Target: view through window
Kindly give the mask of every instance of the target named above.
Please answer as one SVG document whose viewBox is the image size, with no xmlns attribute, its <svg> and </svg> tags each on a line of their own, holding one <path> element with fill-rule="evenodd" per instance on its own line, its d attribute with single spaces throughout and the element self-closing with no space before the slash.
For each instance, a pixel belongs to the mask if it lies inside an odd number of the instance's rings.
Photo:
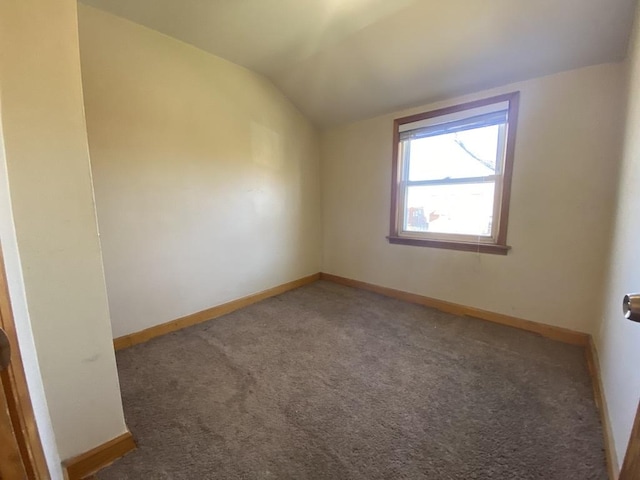
<svg viewBox="0 0 640 480">
<path fill-rule="evenodd" d="M 395 120 L 396 151 L 394 157 L 394 205 L 390 240 L 406 239 L 413 242 L 396 242 L 455 248 L 452 244 L 492 245 L 506 247 L 506 226 L 515 124 L 517 93 Z M 495 254 L 507 249 L 493 248 Z"/>
</svg>

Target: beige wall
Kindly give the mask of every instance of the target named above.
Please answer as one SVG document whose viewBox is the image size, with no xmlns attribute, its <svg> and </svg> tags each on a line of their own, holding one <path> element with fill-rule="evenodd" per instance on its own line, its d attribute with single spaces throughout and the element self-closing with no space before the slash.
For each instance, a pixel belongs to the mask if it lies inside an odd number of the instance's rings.
<svg viewBox="0 0 640 480">
<path fill-rule="evenodd" d="M 6 159 L 4 149 L 2 128 L 0 123 L 0 241 L 14 319 L 31 401 L 48 466 L 53 470 L 57 469 L 60 477 L 60 459 L 48 409 L 41 373 L 35 348 L 35 344 L 31 328 L 22 271 L 12 209 Z M 0 94 L 0 112 L 2 109 L 2 99 Z"/>
<path fill-rule="evenodd" d="M 640 8 L 636 16 L 635 34 L 631 39 L 628 62 L 628 109 L 621 169 L 614 229 L 607 288 L 607 295 L 600 327 L 596 339 L 599 352 L 605 394 L 618 461 L 621 465 L 628 442 L 640 395 L 640 325 L 624 320 L 621 308 L 623 296 L 628 293 L 640 292 L 640 178 Z"/>
<path fill-rule="evenodd" d="M 121 336 L 314 273 L 320 270 L 321 247 L 318 136 L 311 124 L 264 77 L 164 35 L 90 7 L 79 6 L 83 80 L 91 157 L 114 336 Z"/>
<path fill-rule="evenodd" d="M 318 138 L 313 128 L 269 82 L 251 72 L 162 35 L 88 7 L 80 6 L 83 73 L 91 152 L 115 336 L 126 334 L 321 270 L 321 217 L 324 225 L 323 271 L 516 316 L 585 331 L 596 331 L 616 181 L 616 163 L 625 71 L 621 65 L 603 65 L 525 82 L 484 93 L 338 127 L 322 134 L 322 171 L 318 164 Z M 82 105 L 75 1 L 0 0 L 0 114 L 3 132 L 0 153 L 0 232 L 14 309 L 39 426 L 53 478 L 62 478 L 59 462 L 119 435 L 125 430 L 114 359 L 96 221 Z M 387 244 L 390 184 L 391 122 L 397 116 L 517 89 L 522 91 L 509 235 L 512 252 L 505 257 Z M 622 459 L 640 391 L 638 326 L 620 320 L 621 294 L 640 288 L 636 243 L 640 231 L 625 219 L 638 218 L 640 203 L 632 188 L 640 184 L 640 94 L 640 48 L 637 34 L 630 62 L 629 112 L 607 300 L 597 340 L 617 452 Z M 320 176 L 323 182 L 323 215 L 320 203 Z"/>
<path fill-rule="evenodd" d="M 38 423 L 53 478 L 62 478 L 60 460 L 82 453 L 123 433 L 125 429 L 110 328 L 109 315 L 94 205 L 83 107 L 75 0 L 52 2 L 41 0 L 0 0 L 0 103 L 4 145 L 2 164 L 0 236 L 5 252 L 10 291 Z"/>
<path fill-rule="evenodd" d="M 404 111 L 338 127 L 325 131 L 322 138 L 322 166 L 324 245 L 323 271 L 338 275 L 543 323 L 589 332 L 594 329 L 601 303 L 607 241 L 613 207 L 621 118 L 623 67 L 617 64 L 607 64 L 536 79 L 449 101 Z M 389 220 L 392 130 L 393 119 L 404 115 L 515 90 L 521 90 L 521 100 L 514 169 L 508 237 L 512 250 L 505 256 L 388 244 L 387 240 Z"/>
</svg>

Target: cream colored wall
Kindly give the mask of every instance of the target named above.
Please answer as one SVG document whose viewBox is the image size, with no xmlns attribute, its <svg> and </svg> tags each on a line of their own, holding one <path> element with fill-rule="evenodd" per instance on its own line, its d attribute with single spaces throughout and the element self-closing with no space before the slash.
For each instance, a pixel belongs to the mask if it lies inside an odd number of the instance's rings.
<svg viewBox="0 0 640 480">
<path fill-rule="evenodd" d="M 83 106 L 75 0 L 52 2 L 41 0 L 0 0 L 0 112 L 3 130 L 4 150 L 2 155 L 0 207 L 3 214 L 0 224 L 1 241 L 5 250 L 9 286 L 37 420 L 53 479 L 62 478 L 60 460 L 82 453 L 121 434 L 126 430 L 119 390 L 95 212 Z"/>
<path fill-rule="evenodd" d="M 60 459 L 48 409 L 41 373 L 35 348 L 35 344 L 29 320 L 29 315 L 25 289 L 12 209 L 6 160 L 4 149 L 2 128 L 0 123 L 0 241 L 8 287 L 17 334 L 31 402 L 48 466 L 53 471 L 57 470 L 58 479 L 62 474 L 60 467 Z M 0 113 L 2 108 L 0 94 Z"/>
<path fill-rule="evenodd" d="M 640 325 L 624 319 L 621 308 L 623 296 L 628 293 L 640 292 L 640 177 L 640 7 L 636 15 L 635 32 L 630 44 L 628 63 L 628 95 L 626 127 L 616 211 L 614 209 L 615 224 L 611 249 L 610 268 L 608 273 L 607 296 L 602 317 L 602 322 L 596 336 L 596 342 L 599 353 L 603 384 L 617 457 L 621 466 L 627 446 L 640 395 Z"/>
<path fill-rule="evenodd" d="M 98 10 L 80 5 L 79 12 L 83 79 L 89 139 L 99 220 L 114 336 L 124 335 L 272 287 L 319 271 L 321 254 L 318 136 L 312 125 L 263 77 L 169 37 Z"/>
<path fill-rule="evenodd" d="M 621 116 L 623 69 L 620 64 L 607 64 L 536 79 L 469 96 L 349 124 L 325 131 L 322 138 L 322 166 L 324 245 L 323 271 L 329 273 L 543 323 L 589 332 L 594 329 L 601 303 L 607 241 L 613 207 Z M 508 236 L 512 250 L 505 256 L 389 244 L 386 239 L 389 226 L 392 125 L 393 118 L 514 90 L 522 91 L 514 168 Z"/>
</svg>

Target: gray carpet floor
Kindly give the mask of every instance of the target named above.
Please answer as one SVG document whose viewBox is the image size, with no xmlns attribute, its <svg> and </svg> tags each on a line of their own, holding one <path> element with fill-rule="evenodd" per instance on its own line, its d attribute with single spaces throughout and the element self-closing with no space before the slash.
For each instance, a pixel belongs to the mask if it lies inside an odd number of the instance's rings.
<svg viewBox="0 0 640 480">
<path fill-rule="evenodd" d="M 117 353 L 117 358 L 127 423 L 138 443 L 138 449 L 98 474 L 99 480 L 154 479 L 353 479 L 361 480 L 394 479 L 507 479 L 582 480 L 607 479 L 601 427 L 583 349 L 548 340 L 533 334 L 469 318 L 456 316 L 327 282 L 317 282 L 211 321 L 162 337 Z"/>
</svg>

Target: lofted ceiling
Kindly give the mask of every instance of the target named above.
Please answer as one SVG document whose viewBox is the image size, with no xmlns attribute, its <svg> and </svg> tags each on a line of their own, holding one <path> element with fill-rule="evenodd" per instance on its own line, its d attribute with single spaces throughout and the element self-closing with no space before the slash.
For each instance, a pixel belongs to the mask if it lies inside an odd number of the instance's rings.
<svg viewBox="0 0 640 480">
<path fill-rule="evenodd" d="M 624 59 L 632 25 L 636 0 L 260 0 L 81 0 L 86 3 L 166 34 L 267 76 L 315 123 L 324 126 L 355 120 L 398 109 L 565 70 Z"/>
</svg>

